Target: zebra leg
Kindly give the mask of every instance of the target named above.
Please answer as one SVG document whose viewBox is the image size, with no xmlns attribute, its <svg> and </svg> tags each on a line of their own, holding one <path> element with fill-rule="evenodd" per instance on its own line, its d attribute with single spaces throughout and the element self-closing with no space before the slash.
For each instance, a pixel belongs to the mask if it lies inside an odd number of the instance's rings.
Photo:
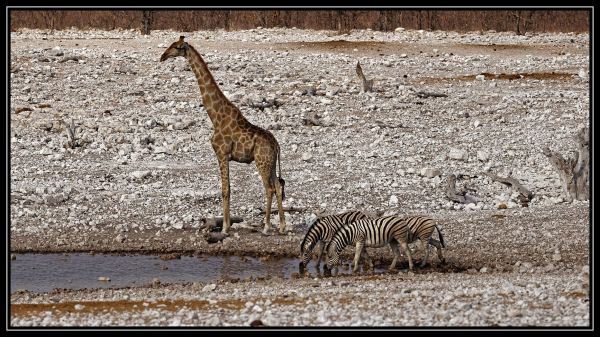
<svg viewBox="0 0 600 337">
<path fill-rule="evenodd" d="M 430 244 L 436 247 L 438 257 L 442 263 L 445 263 L 445 258 L 443 257 L 442 250 L 442 246 L 440 242 L 439 241 L 432 238 L 429 240 L 429 244 Z"/>
<path fill-rule="evenodd" d="M 365 264 L 368 264 L 368 271 L 371 271 L 369 272 L 374 273 L 374 267 L 373 262 L 368 253 L 366 249 L 363 249 L 363 251 L 361 255 Z"/>
<path fill-rule="evenodd" d="M 364 247 L 364 244 L 360 241 L 356 243 L 355 254 L 353 268 L 352 273 L 354 274 L 356 273 L 358 269 L 358 265 L 362 251 Z"/>
<path fill-rule="evenodd" d="M 319 254 L 316 263 L 316 267 L 317 273 L 321 274 L 320 273 L 320 265 L 323 254 L 324 249 L 325 245 L 326 244 L 322 241 L 321 240 L 320 245 Z"/>
<path fill-rule="evenodd" d="M 423 259 L 420 265 L 420 268 L 422 268 L 426 265 L 428 257 L 429 251 L 428 243 L 424 240 L 420 240 L 420 243 L 421 249 L 423 252 Z"/>
<path fill-rule="evenodd" d="M 392 250 L 394 257 L 392 262 L 389 268 L 389 272 L 390 271 L 394 270 L 397 262 L 400 255 L 400 253 L 397 240 L 396 242 L 394 239 L 389 245 Z"/>
<path fill-rule="evenodd" d="M 409 263 L 409 270 L 413 270 L 413 266 L 412 257 L 410 250 L 406 241 L 400 241 L 399 243 L 405 252 Z"/>
</svg>

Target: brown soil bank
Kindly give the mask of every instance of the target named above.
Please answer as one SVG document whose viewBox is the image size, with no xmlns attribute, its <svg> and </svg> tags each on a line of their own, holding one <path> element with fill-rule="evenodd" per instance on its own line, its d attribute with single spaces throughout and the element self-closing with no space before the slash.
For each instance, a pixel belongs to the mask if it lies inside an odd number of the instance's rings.
<svg viewBox="0 0 600 337">
<path fill-rule="evenodd" d="M 11 10 L 11 31 L 21 28 L 55 29 L 80 28 L 111 29 L 121 28 L 128 29 L 157 30 L 170 29 L 185 31 L 220 29 L 234 30 L 260 27 L 295 27 L 303 29 L 324 29 L 344 32 L 354 29 L 370 29 L 382 31 L 390 31 L 400 27 L 411 29 L 465 31 L 512 31 L 521 34 L 528 32 L 589 32 L 589 24 L 590 10 L 540 10 L 532 11 L 510 10 L 479 11 L 449 10 L 442 11 L 404 10 L 366 10 L 361 11 L 327 10 L 186 10 L 173 11 L 157 10 L 152 11 L 132 10 L 127 11 L 25 10 Z"/>
</svg>

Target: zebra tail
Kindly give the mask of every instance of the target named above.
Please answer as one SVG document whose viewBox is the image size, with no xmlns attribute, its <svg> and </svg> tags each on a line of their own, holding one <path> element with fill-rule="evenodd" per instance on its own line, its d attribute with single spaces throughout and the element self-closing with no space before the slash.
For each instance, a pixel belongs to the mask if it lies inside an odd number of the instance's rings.
<svg viewBox="0 0 600 337">
<path fill-rule="evenodd" d="M 437 225 L 435 226 L 438 233 L 438 234 L 440 241 L 441 244 L 444 249 L 445 247 L 445 245 L 444 241 L 443 236 L 438 226 Z"/>
</svg>

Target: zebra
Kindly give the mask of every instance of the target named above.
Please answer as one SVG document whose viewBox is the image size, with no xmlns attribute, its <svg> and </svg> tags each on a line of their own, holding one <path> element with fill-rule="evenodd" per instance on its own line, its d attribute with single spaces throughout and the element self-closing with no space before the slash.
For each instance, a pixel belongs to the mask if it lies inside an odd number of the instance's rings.
<svg viewBox="0 0 600 337">
<path fill-rule="evenodd" d="M 420 267 L 425 267 L 429 253 L 428 244 L 435 246 L 437 250 L 438 257 L 442 263 L 445 263 L 441 248 L 445 248 L 444 240 L 441 232 L 438 226 L 432 218 L 427 216 L 415 216 L 407 216 L 403 218 L 406 221 L 410 231 L 409 233 L 408 244 L 419 240 L 421 249 L 425 254 Z M 438 231 L 439 241 L 432 238 L 433 230 L 434 228 Z"/>
<path fill-rule="evenodd" d="M 320 274 L 320 265 L 324 250 L 327 244 L 336 231 L 342 226 L 353 222 L 357 220 L 369 218 L 367 217 L 369 216 L 360 211 L 349 211 L 342 213 L 323 217 L 315 219 L 309 228 L 300 246 L 301 252 L 301 260 L 299 264 L 299 273 L 302 275 L 305 271 L 308 263 L 312 257 L 312 252 L 318 243 L 320 243 L 319 253 L 316 264 L 316 269 Z"/>
<path fill-rule="evenodd" d="M 361 256 L 366 257 L 372 270 L 373 264 L 370 258 L 363 251 L 365 247 L 372 247 L 376 248 L 389 244 L 394 256 L 392 263 L 389 269 L 393 270 L 400 254 L 398 247 L 399 244 L 405 252 L 409 262 L 409 270 L 413 269 L 412 257 L 408 245 L 410 233 L 407 221 L 404 218 L 396 216 L 387 216 L 374 219 L 369 219 L 359 220 L 341 227 L 334 235 L 330 241 L 327 250 L 328 261 L 324 268 L 324 274 L 330 277 L 332 268 L 338 265 L 340 252 L 348 245 L 353 244 L 356 246 L 354 261 L 353 274 L 358 270 L 358 263 Z"/>
</svg>

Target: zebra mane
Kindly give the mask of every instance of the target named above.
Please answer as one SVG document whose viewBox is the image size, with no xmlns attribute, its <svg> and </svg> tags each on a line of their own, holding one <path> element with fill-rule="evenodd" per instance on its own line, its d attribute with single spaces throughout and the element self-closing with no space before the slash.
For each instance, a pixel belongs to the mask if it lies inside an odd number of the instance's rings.
<svg viewBox="0 0 600 337">
<path fill-rule="evenodd" d="M 310 223 L 307 231 L 307 235 L 310 232 L 310 231 L 315 225 L 320 218 L 319 217 L 315 217 Z M 300 248 L 302 250 L 305 244 L 306 240 L 308 236 L 308 235 L 307 236 L 306 234 L 301 243 Z"/>
</svg>

